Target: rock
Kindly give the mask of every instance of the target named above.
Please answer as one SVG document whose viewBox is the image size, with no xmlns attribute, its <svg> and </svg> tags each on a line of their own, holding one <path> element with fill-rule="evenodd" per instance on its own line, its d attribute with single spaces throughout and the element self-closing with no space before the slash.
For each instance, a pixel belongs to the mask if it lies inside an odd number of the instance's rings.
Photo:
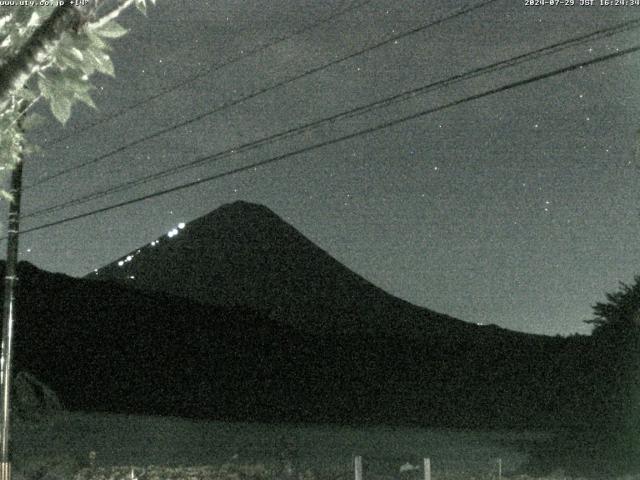
<svg viewBox="0 0 640 480">
<path fill-rule="evenodd" d="M 33 375 L 27 372 L 21 371 L 15 375 L 12 386 L 11 410 L 14 415 L 23 420 L 39 420 L 49 416 L 54 413 L 62 411 L 63 407 L 56 393 Z"/>
<path fill-rule="evenodd" d="M 421 468 L 408 462 L 407 462 L 399 467 L 399 472 L 402 473 L 418 470 Z"/>
</svg>

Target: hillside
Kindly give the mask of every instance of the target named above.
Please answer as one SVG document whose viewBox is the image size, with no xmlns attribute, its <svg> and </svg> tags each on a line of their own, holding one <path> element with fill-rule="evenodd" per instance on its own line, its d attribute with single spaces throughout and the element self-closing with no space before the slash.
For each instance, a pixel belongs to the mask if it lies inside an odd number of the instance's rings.
<svg viewBox="0 0 640 480">
<path fill-rule="evenodd" d="M 502 330 L 478 329 L 483 335 L 470 336 L 440 335 L 396 337 L 387 332 L 311 331 L 269 318 L 248 308 L 217 307 L 166 294 L 145 292 L 110 282 L 81 279 L 45 272 L 25 263 L 20 264 L 15 347 L 16 369 L 32 372 L 59 393 L 64 405 L 74 410 L 153 414 L 227 420 L 364 424 L 404 424 L 467 427 L 552 426 L 588 421 L 590 413 L 585 395 L 591 383 L 588 339 L 568 339 L 506 334 Z"/>
<path fill-rule="evenodd" d="M 266 207 L 244 202 L 235 202 L 221 207 L 148 244 L 93 272 L 87 278 L 116 280 L 149 291 L 160 291 L 193 299 L 201 303 L 230 306 L 241 305 L 268 312 L 271 318 L 315 330 L 341 329 L 376 332 L 381 328 L 415 334 L 438 333 L 443 329 L 476 334 L 476 326 L 427 309 L 414 306 L 383 291 L 341 264 Z"/>
</svg>

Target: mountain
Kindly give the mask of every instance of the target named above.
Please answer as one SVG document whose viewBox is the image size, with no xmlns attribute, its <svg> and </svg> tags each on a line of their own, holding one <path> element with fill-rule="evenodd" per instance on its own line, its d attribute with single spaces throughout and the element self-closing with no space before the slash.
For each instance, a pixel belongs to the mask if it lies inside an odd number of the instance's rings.
<svg viewBox="0 0 640 480">
<path fill-rule="evenodd" d="M 446 328 L 439 335 L 395 336 L 386 331 L 318 330 L 276 319 L 247 307 L 216 306 L 165 293 L 148 292 L 115 282 L 82 279 L 46 272 L 26 263 L 19 264 L 15 333 L 15 370 L 31 373 L 55 390 L 65 407 L 72 410 L 151 414 L 213 419 L 252 421 L 410 424 L 449 427 L 539 427 L 575 424 L 595 418 L 591 403 L 594 358 L 588 337 L 562 338 L 518 334 L 499 329 L 476 327 L 476 335 L 456 335 Z"/>
<path fill-rule="evenodd" d="M 476 334 L 478 326 L 414 305 L 390 295 L 347 268 L 321 249 L 266 207 L 244 202 L 235 202 L 221 207 L 144 246 L 93 272 L 87 278 L 115 280 L 148 291 L 159 291 L 190 298 L 202 303 L 229 306 L 242 305 L 268 313 L 270 317 L 292 324 L 325 331 L 335 328 L 374 332 L 382 329 L 410 334 L 440 333 L 445 330 L 459 334 Z"/>
<path fill-rule="evenodd" d="M 24 262 L 19 265 L 15 335 L 16 371 L 27 371 L 51 386 L 67 409 L 152 414 L 229 420 L 262 421 L 419 424 L 452 427 L 526 427 L 581 423 L 597 414 L 591 407 L 594 360 L 589 338 L 559 338 L 513 332 L 493 326 L 477 326 L 411 304 L 391 296 L 340 264 L 267 208 L 239 201 L 222 207 L 186 225 L 180 224 L 168 234 L 82 279 L 46 272 Z"/>
</svg>

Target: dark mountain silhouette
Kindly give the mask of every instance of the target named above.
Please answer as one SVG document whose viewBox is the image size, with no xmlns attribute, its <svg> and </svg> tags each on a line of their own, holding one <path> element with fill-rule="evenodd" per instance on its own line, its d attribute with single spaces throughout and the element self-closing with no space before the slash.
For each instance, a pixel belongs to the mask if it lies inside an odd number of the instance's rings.
<svg viewBox="0 0 640 480">
<path fill-rule="evenodd" d="M 140 289 L 139 294 L 177 296 L 188 306 L 196 302 L 201 310 L 213 306 L 233 312 L 239 305 L 258 313 L 251 317 L 233 315 L 215 327 L 223 339 L 226 332 L 241 332 L 250 352 L 260 340 L 274 346 L 260 366 L 244 364 L 232 367 L 249 378 L 259 378 L 273 390 L 262 402 L 262 406 L 288 404 L 283 418 L 350 419 L 373 421 L 413 421 L 448 425 L 489 424 L 529 425 L 551 421 L 556 425 L 588 418 L 588 396 L 591 383 L 588 338 L 563 339 L 513 332 L 494 326 L 479 326 L 416 306 L 392 296 L 346 268 L 265 207 L 244 202 L 236 202 L 222 207 L 92 273 L 88 278 Z M 201 338 L 211 339 L 221 351 L 239 351 L 237 347 L 202 332 Z M 294 416 L 290 408 L 300 408 Z M 259 373 L 266 367 L 270 374 Z M 182 341 L 189 343 L 186 333 Z"/>
<path fill-rule="evenodd" d="M 264 207 L 239 202 L 219 209 L 183 227 L 181 232 L 137 251 L 84 280 L 45 272 L 27 263 L 20 263 L 16 331 L 16 369 L 30 372 L 57 391 L 65 407 L 73 409 L 154 414 L 236 420 L 392 423 L 468 427 L 519 427 L 573 425 L 589 422 L 594 415 L 594 362 L 590 337 L 565 338 L 523 334 L 491 326 L 481 327 L 423 309 L 394 298 L 345 268 Z"/>
<path fill-rule="evenodd" d="M 19 265 L 15 334 L 15 371 L 27 371 L 54 389 L 66 409 L 168 415 L 221 420 L 398 424 L 474 428 L 590 428 L 596 418 L 606 418 L 608 377 L 592 337 L 551 337 L 514 332 L 494 326 L 478 326 L 413 305 L 389 295 L 337 262 L 266 208 L 241 202 L 223 207 L 172 232 L 170 238 L 162 238 L 83 279 L 45 272 L 25 262 Z"/>
<path fill-rule="evenodd" d="M 324 331 L 338 327 L 342 330 L 379 332 L 381 328 L 390 333 L 394 331 L 421 335 L 427 332 L 438 334 L 444 331 L 475 335 L 480 327 L 414 305 L 390 295 L 347 268 L 310 241 L 266 207 L 244 202 L 235 202 L 221 207 L 189 223 L 173 237 L 163 237 L 90 274 L 88 278 L 116 280 L 148 291 L 160 291 L 193 299 L 202 303 L 227 306 L 244 305 L 268 313 L 270 317 L 287 323 Z"/>
<path fill-rule="evenodd" d="M 66 407 L 75 410 L 139 413 L 233 420 L 290 421 L 411 424 L 468 427 L 552 426 L 589 421 L 589 345 L 588 338 L 569 339 L 515 334 L 499 329 L 477 330 L 484 335 L 462 336 L 450 334 L 399 337 L 382 332 L 313 331 L 266 317 L 248 308 L 207 306 L 182 297 L 145 292 L 112 282 L 81 279 L 41 271 L 28 263 L 20 263 L 15 333 L 16 371 L 28 371 L 52 387 Z"/>
</svg>

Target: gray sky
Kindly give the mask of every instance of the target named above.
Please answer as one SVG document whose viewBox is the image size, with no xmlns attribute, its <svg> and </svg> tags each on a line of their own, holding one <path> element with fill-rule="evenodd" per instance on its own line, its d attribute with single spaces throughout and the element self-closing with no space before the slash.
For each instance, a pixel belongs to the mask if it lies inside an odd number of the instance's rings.
<svg viewBox="0 0 640 480">
<path fill-rule="evenodd" d="M 81 276 L 160 236 L 178 224 L 200 216 L 228 202 L 240 199 L 264 204 L 344 264 L 382 288 L 409 301 L 468 321 L 498 324 L 511 329 L 550 334 L 587 333 L 591 306 L 639 272 L 638 171 L 633 151 L 640 122 L 640 54 L 632 54 L 470 102 L 391 127 L 189 189 L 22 236 L 21 256 L 45 269 Z M 352 6 L 362 0 L 160 1 L 146 19 L 133 9 L 120 18 L 131 34 L 113 42 L 116 78 L 95 76 L 97 112 L 79 105 L 64 129 L 52 120 L 31 135 L 43 148 L 44 154 L 27 160 L 25 184 L 91 159 L 152 132 L 180 122 L 444 16 L 474 2 L 457 1 L 373 0 L 291 39 L 249 56 L 247 52 Z M 314 120 L 640 16 L 640 7 L 526 6 L 524 0 L 502 0 L 277 88 L 24 192 L 24 214 L 135 178 L 258 139 Z M 440 105 L 525 78 L 640 44 L 639 28 L 454 85 L 279 142 L 50 215 L 23 219 L 24 229 L 281 154 Z M 181 87 L 113 119 L 76 133 L 87 125 L 174 85 Z M 184 80 L 238 58 L 228 65 L 189 83 Z"/>
</svg>

